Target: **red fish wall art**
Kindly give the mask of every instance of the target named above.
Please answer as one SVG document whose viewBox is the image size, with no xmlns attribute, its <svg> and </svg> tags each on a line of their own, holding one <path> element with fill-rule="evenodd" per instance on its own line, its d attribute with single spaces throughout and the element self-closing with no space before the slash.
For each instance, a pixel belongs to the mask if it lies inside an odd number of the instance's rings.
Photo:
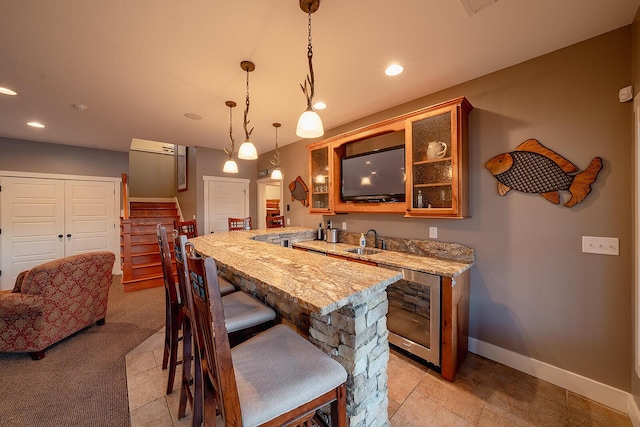
<svg viewBox="0 0 640 427">
<path fill-rule="evenodd" d="M 579 168 L 558 154 L 542 145 L 536 139 L 529 139 L 518 146 L 514 151 L 496 156 L 487 161 L 485 165 L 498 181 L 498 193 L 503 196 L 512 189 L 526 193 L 537 193 L 554 204 L 560 204 L 559 190 L 570 191 L 571 197 L 564 205 L 570 207 L 582 202 L 591 191 L 591 184 L 595 182 L 598 174 L 602 167 L 602 160 L 599 156 L 593 159 L 585 171 L 575 174 Z"/>
</svg>

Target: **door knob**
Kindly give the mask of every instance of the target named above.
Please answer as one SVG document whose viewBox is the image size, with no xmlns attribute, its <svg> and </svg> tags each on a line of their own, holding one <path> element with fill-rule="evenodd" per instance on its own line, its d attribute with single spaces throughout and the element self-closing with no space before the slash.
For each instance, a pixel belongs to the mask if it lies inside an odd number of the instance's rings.
<svg viewBox="0 0 640 427">
<path fill-rule="evenodd" d="M 72 235 L 71 234 L 67 234 L 66 237 L 70 238 Z"/>
<path fill-rule="evenodd" d="M 60 234 L 59 233 L 58 238 L 63 238 L 63 236 L 64 235 Z"/>
</svg>

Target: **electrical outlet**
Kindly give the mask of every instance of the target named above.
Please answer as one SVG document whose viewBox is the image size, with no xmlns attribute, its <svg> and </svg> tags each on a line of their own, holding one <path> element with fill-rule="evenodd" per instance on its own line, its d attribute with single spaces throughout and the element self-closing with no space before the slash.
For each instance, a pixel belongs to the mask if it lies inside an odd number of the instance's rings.
<svg viewBox="0 0 640 427">
<path fill-rule="evenodd" d="M 608 255 L 612 255 L 619 256 L 619 239 L 617 238 L 602 237 L 586 236 L 582 236 L 582 253 L 590 253 Z"/>
<path fill-rule="evenodd" d="M 290 226 L 290 218 L 286 218 L 286 225 L 289 226 Z"/>
<path fill-rule="evenodd" d="M 429 238 L 436 239 L 437 239 L 438 233 L 438 228 L 436 227 L 429 227 Z"/>
<path fill-rule="evenodd" d="M 347 230 L 347 223 L 346 221 L 342 221 L 342 230 Z"/>
</svg>

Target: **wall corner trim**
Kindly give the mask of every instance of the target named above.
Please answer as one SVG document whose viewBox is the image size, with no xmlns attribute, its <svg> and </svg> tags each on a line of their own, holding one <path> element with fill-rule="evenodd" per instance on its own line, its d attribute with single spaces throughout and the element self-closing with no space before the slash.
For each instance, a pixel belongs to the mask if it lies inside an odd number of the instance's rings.
<svg viewBox="0 0 640 427">
<path fill-rule="evenodd" d="M 633 396 L 629 393 L 583 376 L 551 365 L 546 363 L 470 337 L 468 341 L 468 350 L 473 353 L 510 367 L 573 392 L 623 413 L 633 416 L 630 412 Z M 638 417 L 638 409 L 636 405 L 635 412 Z"/>
</svg>

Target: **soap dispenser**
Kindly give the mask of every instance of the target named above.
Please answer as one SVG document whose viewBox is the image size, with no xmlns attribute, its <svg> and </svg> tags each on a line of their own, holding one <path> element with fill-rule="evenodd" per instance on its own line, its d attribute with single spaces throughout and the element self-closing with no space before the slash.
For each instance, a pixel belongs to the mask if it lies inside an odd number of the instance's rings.
<svg viewBox="0 0 640 427">
<path fill-rule="evenodd" d="M 363 247 L 363 249 L 366 245 L 366 239 L 364 233 L 361 233 L 361 235 L 359 241 L 360 247 Z"/>
</svg>

